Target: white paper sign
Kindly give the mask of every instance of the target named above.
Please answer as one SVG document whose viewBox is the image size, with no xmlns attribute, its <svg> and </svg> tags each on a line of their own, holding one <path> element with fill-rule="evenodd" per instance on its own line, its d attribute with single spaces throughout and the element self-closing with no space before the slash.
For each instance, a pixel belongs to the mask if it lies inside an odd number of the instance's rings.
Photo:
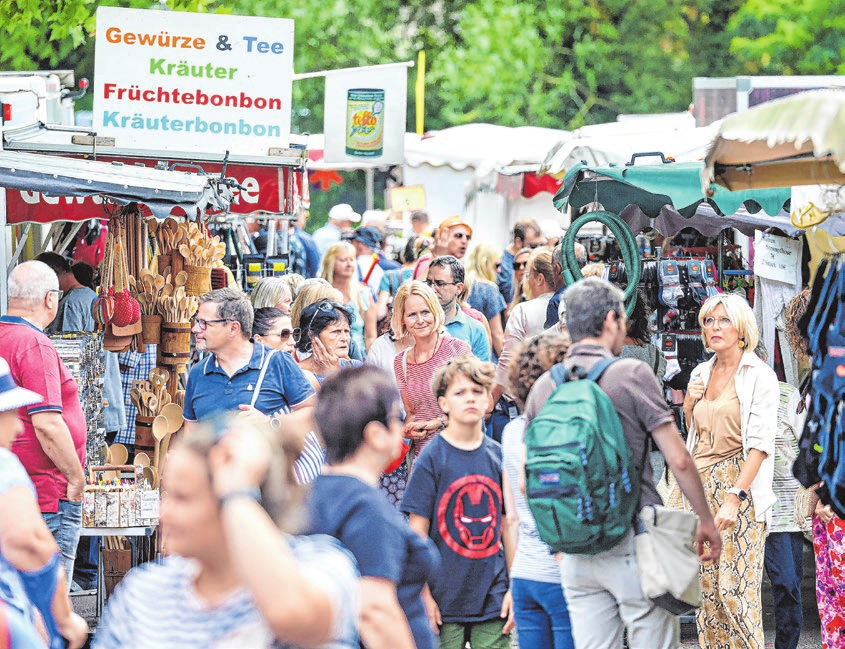
<svg viewBox="0 0 845 649">
<path fill-rule="evenodd" d="M 761 277 L 794 285 L 800 283 L 801 242 L 796 240 L 769 234 L 765 235 L 758 231 L 755 237 L 754 260 L 754 274 Z"/>
<path fill-rule="evenodd" d="M 404 163 L 404 141 L 406 122 L 407 94 L 407 67 L 403 65 L 357 70 L 327 75 L 325 85 L 324 128 L 325 139 L 324 160 L 331 163 L 348 162 L 370 162 L 381 165 Z"/>
<path fill-rule="evenodd" d="M 227 149 L 234 154 L 266 156 L 270 147 L 289 146 L 293 65 L 294 21 L 286 19 L 101 7 L 97 8 L 97 34 L 95 50 L 94 127 L 98 135 L 114 137 L 119 148 L 215 153 L 222 156 Z"/>
</svg>

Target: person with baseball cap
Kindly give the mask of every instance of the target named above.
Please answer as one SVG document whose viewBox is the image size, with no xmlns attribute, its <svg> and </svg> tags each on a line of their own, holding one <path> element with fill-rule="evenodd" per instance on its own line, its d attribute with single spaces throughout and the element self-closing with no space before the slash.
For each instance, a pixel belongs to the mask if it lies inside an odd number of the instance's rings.
<svg viewBox="0 0 845 649">
<path fill-rule="evenodd" d="M 361 215 L 354 210 L 348 203 L 341 203 L 332 207 L 328 214 L 328 223 L 314 232 L 313 239 L 321 256 L 322 257 L 331 245 L 340 241 L 344 231 L 352 228 L 353 224 L 361 222 Z"/>
<path fill-rule="evenodd" d="M 379 263 L 379 253 L 383 240 L 380 232 L 375 227 L 360 227 L 353 232 L 351 242 L 355 249 L 359 281 L 364 284 L 373 292 L 374 298 L 377 298 L 378 291 L 384 272 Z"/>
<path fill-rule="evenodd" d="M 413 276 L 414 279 L 425 280 L 429 265 L 434 257 L 450 255 L 461 261 L 466 253 L 473 234 L 471 226 L 459 216 L 455 215 L 444 219 L 437 228 L 431 250 L 420 257 L 415 268 Z"/>
<path fill-rule="evenodd" d="M 19 386 L 12 375 L 7 361 L 0 357 L 0 645 L 9 647 L 42 648 L 48 646 L 37 630 L 37 618 L 39 612 L 49 637 L 49 646 L 65 646 L 63 638 L 68 641 L 68 646 L 74 649 L 81 647 L 87 639 L 87 623 L 73 612 L 58 546 L 40 513 L 34 485 L 20 461 L 10 448 L 14 440 L 24 429 L 17 411 L 42 402 L 43 396 Z"/>
</svg>

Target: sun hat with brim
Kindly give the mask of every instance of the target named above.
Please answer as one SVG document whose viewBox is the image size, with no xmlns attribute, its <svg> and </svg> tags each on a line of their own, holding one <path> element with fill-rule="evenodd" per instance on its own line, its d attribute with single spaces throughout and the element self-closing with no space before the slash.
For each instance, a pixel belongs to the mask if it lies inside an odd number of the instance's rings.
<svg viewBox="0 0 845 649">
<path fill-rule="evenodd" d="M 43 401 L 43 397 L 34 392 L 18 386 L 11 375 L 9 365 L 5 359 L 0 358 L 0 412 L 16 409 L 37 403 Z"/>
</svg>

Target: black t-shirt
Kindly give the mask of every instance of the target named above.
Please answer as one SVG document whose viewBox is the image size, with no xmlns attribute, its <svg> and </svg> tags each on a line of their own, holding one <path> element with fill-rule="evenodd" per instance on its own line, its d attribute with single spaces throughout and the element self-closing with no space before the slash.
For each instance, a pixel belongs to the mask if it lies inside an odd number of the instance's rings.
<svg viewBox="0 0 845 649">
<path fill-rule="evenodd" d="M 430 534 L 441 554 L 441 566 L 431 587 L 432 594 L 438 605 L 444 623 L 467 623 L 488 621 L 499 617 L 503 598 L 508 588 L 508 581 L 504 552 L 501 545 L 502 519 L 504 510 L 502 496 L 502 450 L 498 443 L 485 436 L 480 447 L 470 451 L 458 449 L 438 434 L 429 442 L 415 462 L 401 505 L 401 510 L 430 519 Z"/>
<path fill-rule="evenodd" d="M 308 508 L 308 534 L 327 534 L 341 541 L 356 558 L 362 577 L 373 577 L 386 579 L 396 584 L 398 600 L 407 618 L 418 649 L 435 649 L 437 642 L 429 624 L 421 597 L 422 588 L 434 572 L 439 562 L 438 549 L 410 529 L 406 521 L 378 489 L 370 486 L 353 477 L 337 475 L 319 475 L 312 484 Z"/>
</svg>

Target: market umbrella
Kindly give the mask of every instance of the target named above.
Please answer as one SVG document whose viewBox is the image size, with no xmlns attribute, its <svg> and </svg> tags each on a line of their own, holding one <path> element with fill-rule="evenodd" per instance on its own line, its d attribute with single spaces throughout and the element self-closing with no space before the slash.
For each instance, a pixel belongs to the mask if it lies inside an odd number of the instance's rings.
<svg viewBox="0 0 845 649">
<path fill-rule="evenodd" d="M 790 198 L 790 189 L 782 188 L 737 192 L 717 188 L 713 196 L 704 196 L 701 187 L 702 162 L 648 165 L 618 166 L 611 165 L 592 167 L 578 164 L 568 172 L 560 189 L 553 200 L 555 205 L 560 211 L 571 205 L 575 214 L 586 205 L 597 202 L 606 210 L 620 215 L 634 232 L 650 227 L 668 237 L 687 227 L 691 227 L 708 236 L 713 236 L 725 228 L 735 228 L 752 237 L 755 230 L 777 227 L 792 235 L 796 230 L 782 211 Z"/>
<path fill-rule="evenodd" d="M 702 179 L 705 192 L 711 191 L 711 182 L 733 190 L 804 185 L 845 184 L 845 89 L 838 88 L 799 93 L 765 103 L 725 118 L 707 154 Z"/>
</svg>

